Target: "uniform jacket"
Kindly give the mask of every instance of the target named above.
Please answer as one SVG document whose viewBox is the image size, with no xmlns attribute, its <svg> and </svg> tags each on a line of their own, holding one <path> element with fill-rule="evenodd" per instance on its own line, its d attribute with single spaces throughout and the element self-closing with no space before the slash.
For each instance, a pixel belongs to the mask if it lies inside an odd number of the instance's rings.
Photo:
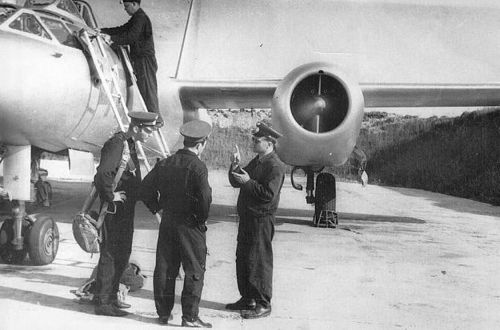
<svg viewBox="0 0 500 330">
<path fill-rule="evenodd" d="M 114 196 L 113 192 L 113 183 L 121 161 L 124 144 L 126 137 L 125 133 L 121 132 L 116 134 L 105 143 L 101 151 L 101 158 L 94 180 L 95 185 L 101 200 L 112 204 Z M 135 145 L 132 139 L 127 140 L 130 150 L 130 159 L 117 186 L 116 191 L 124 190 L 127 197 L 127 202 L 135 200 L 136 193 L 139 188 L 141 177 L 139 163 L 135 149 Z"/>
<path fill-rule="evenodd" d="M 130 45 L 130 51 L 131 59 L 133 60 L 139 57 L 150 56 L 155 56 L 152 26 L 150 19 L 140 7 L 131 17 L 128 22 L 121 26 L 117 27 L 100 29 L 102 32 L 110 35 L 114 44 L 119 45 Z"/>
<path fill-rule="evenodd" d="M 241 185 L 235 180 L 230 167 L 229 174 L 229 180 L 232 186 L 240 189 L 237 205 L 238 214 L 241 216 L 252 216 L 257 217 L 274 214 L 277 209 L 280 197 L 280 192 L 285 176 L 285 166 L 274 151 L 259 159 L 258 156 L 251 160 L 249 164 L 244 169 L 250 175 L 250 180 Z"/>
<path fill-rule="evenodd" d="M 193 216 L 198 224 L 202 224 L 207 220 L 212 197 L 211 188 L 208 181 L 208 171 L 206 166 L 192 151 L 181 149 L 171 156 L 157 163 L 153 169 L 144 179 L 141 185 L 140 194 L 140 198 L 153 213 L 155 213 L 162 209 L 166 212 L 180 218 L 185 218 Z"/>
</svg>

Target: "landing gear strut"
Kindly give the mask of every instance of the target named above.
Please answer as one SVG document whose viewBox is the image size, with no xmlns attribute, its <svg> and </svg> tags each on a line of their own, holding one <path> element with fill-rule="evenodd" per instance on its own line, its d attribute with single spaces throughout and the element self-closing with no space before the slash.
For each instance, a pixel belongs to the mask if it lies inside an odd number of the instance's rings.
<svg viewBox="0 0 500 330">
<path fill-rule="evenodd" d="M 3 181 L 5 188 L 2 195 L 12 197 L 14 201 L 7 201 L 1 204 L 6 204 L 8 211 L 0 220 L 5 219 L 0 229 L 0 258 L 7 263 L 22 263 L 28 254 L 30 262 L 35 265 L 43 265 L 51 263 L 55 258 L 58 250 L 59 240 L 59 233 L 57 225 L 53 219 L 43 216 L 32 216 L 26 214 L 25 201 L 30 200 L 30 180 L 31 146 L 3 146 L 4 151 L 0 155 L 3 162 Z"/>
<path fill-rule="evenodd" d="M 295 183 L 294 177 L 296 170 L 300 169 L 304 171 L 307 177 L 306 192 L 306 203 L 315 205 L 315 212 L 313 218 L 313 225 L 319 227 L 335 228 L 338 224 L 338 216 L 336 210 L 336 182 L 335 177 L 331 173 L 321 172 L 323 168 L 316 170 L 309 166 L 307 167 L 295 167 L 292 169 L 291 176 L 292 186 L 299 191 L 303 189 L 302 185 Z M 316 190 L 314 186 L 314 179 L 316 172 Z M 316 193 L 314 195 L 314 189 Z"/>
</svg>

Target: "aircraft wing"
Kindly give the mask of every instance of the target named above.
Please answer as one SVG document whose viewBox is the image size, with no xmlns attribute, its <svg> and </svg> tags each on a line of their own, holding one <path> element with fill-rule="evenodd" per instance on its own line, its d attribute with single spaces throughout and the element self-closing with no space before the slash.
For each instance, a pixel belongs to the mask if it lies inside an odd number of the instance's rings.
<svg viewBox="0 0 500 330">
<path fill-rule="evenodd" d="M 363 95 L 365 108 L 416 107 L 477 107 L 496 106 L 500 104 L 500 84 L 458 84 L 454 85 L 448 84 L 372 84 L 359 84 Z M 266 81 L 177 81 L 179 88 L 179 96 L 184 108 L 188 109 L 203 108 L 208 109 L 227 108 L 231 109 L 246 108 L 271 108 L 273 94 L 281 80 L 268 80 Z"/>
</svg>

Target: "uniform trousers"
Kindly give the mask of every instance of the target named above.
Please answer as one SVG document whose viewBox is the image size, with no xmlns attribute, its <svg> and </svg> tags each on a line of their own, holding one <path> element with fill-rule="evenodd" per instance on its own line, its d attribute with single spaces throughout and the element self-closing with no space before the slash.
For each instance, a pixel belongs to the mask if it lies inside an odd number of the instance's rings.
<svg viewBox="0 0 500 330">
<path fill-rule="evenodd" d="M 236 267 L 238 288 L 241 296 L 245 298 L 255 299 L 257 303 L 265 307 L 270 305 L 272 294 L 273 258 L 272 241 L 274 234 L 274 215 L 267 215 L 259 217 L 240 214 L 240 220 L 238 232 L 238 239 L 236 251 Z"/>
<path fill-rule="evenodd" d="M 160 228 L 157 246 L 156 263 L 154 273 L 154 295 L 156 308 L 158 316 L 169 316 L 174 305 L 175 297 L 175 285 L 181 263 L 185 273 L 184 284 L 181 299 L 183 317 L 189 320 L 193 320 L 198 317 L 200 300 L 203 287 L 207 249 L 206 242 L 206 229 L 205 225 L 197 225 L 184 220 L 185 217 L 164 216 Z"/>
<path fill-rule="evenodd" d="M 159 113 L 159 107 L 157 91 L 157 80 L 156 76 L 157 68 L 157 62 L 154 56 L 144 56 L 133 59 L 133 65 L 134 71 L 136 75 L 138 88 L 149 112 Z"/>
<path fill-rule="evenodd" d="M 116 214 L 106 214 L 102 230 L 103 232 L 103 239 L 100 245 L 100 256 L 98 264 L 96 282 L 96 302 L 99 304 L 108 304 L 117 299 L 117 295 L 120 279 L 128 263 L 132 248 L 134 222 L 135 200 L 128 200 L 123 203 L 116 203 Z"/>
</svg>

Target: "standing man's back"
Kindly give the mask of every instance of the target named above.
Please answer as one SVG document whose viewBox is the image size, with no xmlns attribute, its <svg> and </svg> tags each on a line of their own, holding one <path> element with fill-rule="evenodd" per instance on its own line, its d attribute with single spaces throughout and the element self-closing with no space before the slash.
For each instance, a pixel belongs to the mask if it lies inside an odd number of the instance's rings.
<svg viewBox="0 0 500 330">
<path fill-rule="evenodd" d="M 211 202 L 211 188 L 208 181 L 208 170 L 206 166 L 200 159 L 200 155 L 204 150 L 212 127 L 207 123 L 199 120 L 194 120 L 185 124 L 180 128 L 180 132 L 184 137 L 184 147 L 168 158 L 160 161 L 144 179 L 140 192 L 141 198 L 152 213 L 156 213 L 163 210 L 158 239 L 153 283 L 155 303 L 159 324 L 168 324 L 175 301 L 175 290 L 176 280 L 181 263 L 185 272 L 184 284 L 181 301 L 182 307 L 182 326 L 193 327 L 211 328 L 211 323 L 203 322 L 199 317 L 199 305 L 203 288 L 207 254 L 206 235 L 207 228 L 206 223 Z"/>
</svg>

